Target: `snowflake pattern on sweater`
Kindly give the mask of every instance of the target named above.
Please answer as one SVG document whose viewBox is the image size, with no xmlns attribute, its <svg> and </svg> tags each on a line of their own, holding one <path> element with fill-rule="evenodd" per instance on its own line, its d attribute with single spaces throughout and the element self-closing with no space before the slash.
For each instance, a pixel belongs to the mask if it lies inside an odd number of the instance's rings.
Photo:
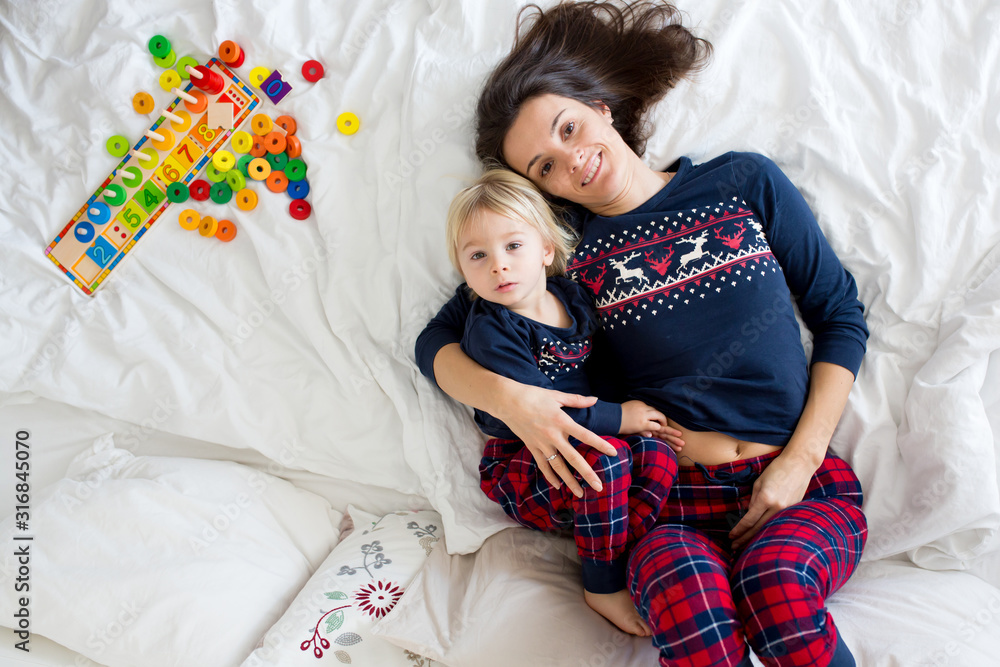
<svg viewBox="0 0 1000 667">
<path fill-rule="evenodd" d="M 583 364 L 590 355 L 592 347 L 590 336 L 576 342 L 567 342 L 556 339 L 551 340 L 547 336 L 542 338 L 535 357 L 539 369 L 543 374 L 554 382 L 561 376 L 581 369 Z"/>
</svg>

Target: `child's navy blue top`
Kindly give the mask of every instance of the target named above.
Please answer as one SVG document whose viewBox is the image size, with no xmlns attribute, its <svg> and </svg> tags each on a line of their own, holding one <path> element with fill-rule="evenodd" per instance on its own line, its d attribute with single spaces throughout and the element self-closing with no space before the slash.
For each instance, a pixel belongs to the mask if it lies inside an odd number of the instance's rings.
<svg viewBox="0 0 1000 667">
<path fill-rule="evenodd" d="M 594 395 L 584 365 L 592 351 L 592 336 L 599 325 L 589 295 L 577 284 L 563 277 L 547 278 L 547 289 L 559 299 L 572 321 L 567 328 L 553 327 L 523 316 L 503 306 L 480 298 L 473 302 L 467 317 L 461 345 L 466 354 L 487 369 L 525 384 L 585 395 Z M 598 400 L 594 406 L 585 409 L 565 408 L 566 412 L 578 423 L 598 434 L 613 435 L 618 433 L 621 422 L 621 405 Z M 497 438 L 514 439 L 518 438 L 502 421 L 483 411 L 475 410 L 476 422 L 484 433 Z"/>
<path fill-rule="evenodd" d="M 719 431 L 742 440 L 777 445 L 787 444 L 803 411 L 808 391 L 808 365 L 795 312 L 796 305 L 813 338 L 812 361 L 837 364 L 857 375 L 866 347 L 868 332 L 855 281 L 833 252 L 802 195 L 770 159 L 754 153 L 729 153 L 697 166 L 684 157 L 675 164 L 673 178 L 643 205 L 621 216 L 603 217 L 578 208 L 570 221 L 582 235 L 567 275 L 589 289 L 604 331 L 597 348 L 603 375 L 616 381 L 622 393 L 602 395 L 617 400 L 626 397 L 642 399 L 689 429 Z M 451 299 L 418 337 L 415 356 L 423 373 L 433 379 L 433 358 L 442 346 L 461 340 L 470 304 L 461 296 Z"/>
</svg>

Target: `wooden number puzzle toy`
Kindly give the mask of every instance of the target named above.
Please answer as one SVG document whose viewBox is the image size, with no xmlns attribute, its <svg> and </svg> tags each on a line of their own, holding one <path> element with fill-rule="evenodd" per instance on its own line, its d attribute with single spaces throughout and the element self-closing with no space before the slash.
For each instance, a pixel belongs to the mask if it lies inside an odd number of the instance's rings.
<svg viewBox="0 0 1000 667">
<path fill-rule="evenodd" d="M 206 67 L 223 78 L 217 92 L 196 89 L 192 93 L 193 81 L 184 89 L 174 88 L 178 95 L 63 229 L 47 247 L 46 254 L 85 294 L 92 295 L 170 205 L 166 190 L 175 182 L 188 184 L 249 117 L 260 101 L 257 95 L 217 58 L 212 58 Z M 231 122 L 227 111 L 220 127 L 209 125 L 209 112 L 213 111 L 213 121 L 217 121 L 219 107 L 212 104 L 228 104 L 232 106 Z"/>
</svg>

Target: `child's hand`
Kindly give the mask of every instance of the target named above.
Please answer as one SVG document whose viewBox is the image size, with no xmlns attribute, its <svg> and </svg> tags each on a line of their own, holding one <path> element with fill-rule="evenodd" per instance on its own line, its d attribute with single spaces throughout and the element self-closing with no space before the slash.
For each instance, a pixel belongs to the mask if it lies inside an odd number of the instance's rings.
<svg viewBox="0 0 1000 667">
<path fill-rule="evenodd" d="M 675 452 L 679 452 L 685 443 L 681 439 L 682 432 L 669 426 L 667 418 L 661 412 L 639 400 L 631 400 L 622 404 L 622 422 L 619 434 L 639 434 L 645 437 L 657 437 L 663 439 Z"/>
</svg>

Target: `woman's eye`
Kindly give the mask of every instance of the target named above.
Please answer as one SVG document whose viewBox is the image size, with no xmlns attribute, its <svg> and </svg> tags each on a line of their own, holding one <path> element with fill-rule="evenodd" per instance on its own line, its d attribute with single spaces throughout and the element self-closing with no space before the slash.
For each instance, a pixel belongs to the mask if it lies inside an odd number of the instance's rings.
<svg viewBox="0 0 1000 667">
<path fill-rule="evenodd" d="M 574 122 L 571 121 L 565 126 L 563 134 L 564 138 L 568 137 L 573 131 L 575 126 Z"/>
<path fill-rule="evenodd" d="M 542 177 L 547 176 L 551 168 L 551 162 L 547 162 L 541 167 L 540 172 L 539 172 Z"/>
</svg>

